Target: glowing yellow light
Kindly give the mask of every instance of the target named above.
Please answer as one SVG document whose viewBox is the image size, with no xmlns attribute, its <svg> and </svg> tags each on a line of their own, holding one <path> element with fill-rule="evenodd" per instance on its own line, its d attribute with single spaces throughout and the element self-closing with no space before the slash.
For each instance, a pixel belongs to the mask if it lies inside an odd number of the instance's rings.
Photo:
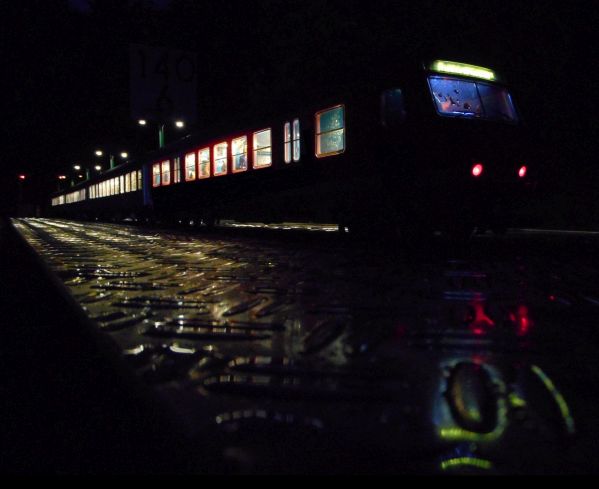
<svg viewBox="0 0 599 489">
<path fill-rule="evenodd" d="M 148 121 L 141 119 L 138 121 L 139 125 L 144 126 L 148 123 L 146 122 Z"/>
<path fill-rule="evenodd" d="M 532 365 L 531 369 L 540 379 L 551 394 L 558 405 L 561 414 L 565 422 L 568 433 L 573 434 L 575 430 L 574 420 L 571 414 L 565 399 L 555 386 L 549 377 L 536 365 Z"/>
<path fill-rule="evenodd" d="M 444 73 L 460 75 L 492 81 L 496 80 L 496 76 L 494 72 L 487 68 L 461 63 L 438 60 L 433 62 L 430 70 Z"/>
<path fill-rule="evenodd" d="M 182 121 L 176 121 L 175 123 L 176 127 L 181 128 L 185 127 L 184 126 L 184 122 Z"/>
<path fill-rule="evenodd" d="M 99 165 L 97 165 L 93 168 L 95 168 L 95 170 L 99 171 L 103 168 Z"/>
<path fill-rule="evenodd" d="M 74 167 L 72 167 L 76 170 L 81 170 L 81 166 L 79 165 L 74 165 Z"/>
<path fill-rule="evenodd" d="M 468 466 L 474 467 L 486 470 L 490 470 L 492 468 L 492 464 L 490 461 L 482 459 L 470 457 L 460 457 L 446 460 L 441 463 L 441 469 L 444 470 L 457 467 Z"/>
<path fill-rule="evenodd" d="M 104 153 L 100 150 L 96 150 L 95 153 L 98 156 L 102 156 L 103 154 Z"/>
<path fill-rule="evenodd" d="M 128 153 L 126 152 L 121 152 L 120 155 L 122 158 L 126 158 L 128 157 Z"/>
</svg>

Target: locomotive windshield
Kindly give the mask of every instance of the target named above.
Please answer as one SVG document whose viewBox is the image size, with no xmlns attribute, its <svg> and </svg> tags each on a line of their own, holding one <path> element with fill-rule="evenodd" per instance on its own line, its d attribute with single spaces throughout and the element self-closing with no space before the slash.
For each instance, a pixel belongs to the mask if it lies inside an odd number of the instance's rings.
<svg viewBox="0 0 599 489">
<path fill-rule="evenodd" d="M 509 93 L 505 88 L 479 81 L 449 77 L 435 76 L 430 76 L 428 80 L 438 113 L 443 116 L 452 116 L 512 122 L 517 122 L 517 115 Z"/>
</svg>

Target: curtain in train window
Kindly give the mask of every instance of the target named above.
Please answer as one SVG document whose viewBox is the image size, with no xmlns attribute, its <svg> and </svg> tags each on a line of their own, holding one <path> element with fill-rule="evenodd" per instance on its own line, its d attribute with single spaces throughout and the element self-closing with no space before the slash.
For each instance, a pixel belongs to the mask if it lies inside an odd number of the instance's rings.
<svg viewBox="0 0 599 489">
<path fill-rule="evenodd" d="M 196 156 L 194 151 L 193 153 L 189 153 L 185 155 L 185 181 L 191 181 L 196 179 Z"/>
<path fill-rule="evenodd" d="M 344 152 L 345 148 L 345 131 L 344 108 L 343 104 L 335 107 L 321 111 L 316 114 L 316 157 L 323 157 L 335 155 Z"/>
<path fill-rule="evenodd" d="M 236 138 L 232 140 L 232 151 L 233 171 L 234 173 L 238 172 L 247 171 L 247 136 L 241 136 L 243 137 Z"/>
<path fill-rule="evenodd" d="M 199 179 L 210 178 L 210 152 L 209 148 L 205 148 L 198 151 L 198 159 Z"/>
<path fill-rule="evenodd" d="M 223 141 L 222 143 L 216 144 L 213 149 L 214 176 L 218 176 L 227 174 L 228 154 L 228 143 Z"/>
<path fill-rule="evenodd" d="M 271 129 L 267 129 L 258 131 L 253 134 L 253 168 L 262 168 L 271 166 L 272 162 L 272 152 L 271 133 Z"/>
</svg>

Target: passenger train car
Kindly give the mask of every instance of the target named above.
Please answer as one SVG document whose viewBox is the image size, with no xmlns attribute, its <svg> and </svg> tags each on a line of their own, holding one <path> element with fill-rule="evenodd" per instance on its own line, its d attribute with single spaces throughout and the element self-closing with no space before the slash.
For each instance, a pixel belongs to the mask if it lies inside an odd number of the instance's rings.
<svg viewBox="0 0 599 489">
<path fill-rule="evenodd" d="M 189 136 L 137 162 L 127 163 L 52 197 L 53 215 L 102 219 L 132 216 L 161 221 L 181 220 L 211 224 L 221 219 L 268 222 L 297 221 L 336 223 L 349 230 L 389 229 L 401 233 L 443 231 L 470 232 L 475 226 L 498 229 L 509 223 L 514 211 L 529 196 L 534 183 L 534 163 L 525 151 L 527 135 L 509 89 L 494 70 L 464 63 L 436 60 L 389 77 L 371 77 L 359 85 L 352 83 L 317 100 L 246 128 L 235 127 L 209 135 Z"/>
</svg>

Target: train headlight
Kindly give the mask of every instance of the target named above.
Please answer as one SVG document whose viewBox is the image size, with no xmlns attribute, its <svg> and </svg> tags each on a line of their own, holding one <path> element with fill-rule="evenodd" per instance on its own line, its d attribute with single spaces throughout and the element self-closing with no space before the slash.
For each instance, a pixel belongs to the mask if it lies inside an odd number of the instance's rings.
<svg viewBox="0 0 599 489">
<path fill-rule="evenodd" d="M 471 172 L 472 176 L 477 177 L 479 177 L 483 172 L 484 168 L 482 164 L 481 163 L 477 163 L 472 167 Z"/>
</svg>

